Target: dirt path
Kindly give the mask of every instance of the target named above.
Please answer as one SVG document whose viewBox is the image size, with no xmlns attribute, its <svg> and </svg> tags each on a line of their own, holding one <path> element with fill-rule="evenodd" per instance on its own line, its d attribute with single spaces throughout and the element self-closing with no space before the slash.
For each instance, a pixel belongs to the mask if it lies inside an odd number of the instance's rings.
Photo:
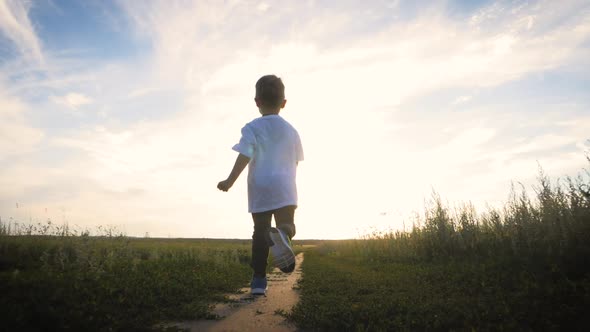
<svg viewBox="0 0 590 332">
<path fill-rule="evenodd" d="M 286 274 L 275 268 L 273 272 L 268 275 L 268 290 L 266 296 L 251 296 L 249 287 L 242 289 L 242 294 L 228 296 L 237 302 L 228 304 L 222 303 L 215 306 L 213 313 L 223 318 L 217 320 L 202 320 L 177 323 L 176 326 L 194 331 L 296 331 L 296 327 L 285 319 L 282 313 L 289 313 L 294 305 L 298 302 L 299 296 L 298 292 L 294 287 L 301 276 L 301 264 L 303 260 L 303 253 L 296 255 L 296 270 L 290 274 Z"/>
</svg>

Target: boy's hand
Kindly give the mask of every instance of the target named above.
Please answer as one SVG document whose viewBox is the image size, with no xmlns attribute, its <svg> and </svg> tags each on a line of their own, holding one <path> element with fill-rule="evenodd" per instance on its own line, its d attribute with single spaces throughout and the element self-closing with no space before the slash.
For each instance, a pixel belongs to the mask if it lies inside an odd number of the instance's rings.
<svg viewBox="0 0 590 332">
<path fill-rule="evenodd" d="M 240 153 L 237 158 L 233 168 L 228 178 L 225 180 L 218 183 L 217 188 L 222 191 L 227 192 L 231 188 L 238 177 L 243 170 L 248 164 L 250 160 L 250 158 Z"/>
<path fill-rule="evenodd" d="M 225 180 L 218 183 L 217 188 L 222 191 L 227 192 L 233 185 L 243 170 L 248 164 L 250 160 L 250 158 L 240 153 L 237 158 L 235 162 L 234 166 L 228 178 Z"/>
<path fill-rule="evenodd" d="M 217 188 L 222 191 L 226 192 L 232 187 L 233 183 L 228 179 L 225 180 L 218 183 Z"/>
</svg>

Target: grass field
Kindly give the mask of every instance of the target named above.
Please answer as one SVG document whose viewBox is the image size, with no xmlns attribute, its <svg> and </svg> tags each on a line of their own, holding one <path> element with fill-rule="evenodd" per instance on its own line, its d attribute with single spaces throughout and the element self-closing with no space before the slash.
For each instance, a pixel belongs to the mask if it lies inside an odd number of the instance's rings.
<svg viewBox="0 0 590 332">
<path fill-rule="evenodd" d="M 211 303 L 222 300 L 222 295 L 245 286 L 249 280 L 251 272 L 249 267 L 250 249 L 248 241 L 134 239 L 121 236 L 101 237 L 79 236 L 0 236 L 0 311 L 3 317 L 0 330 L 13 331 L 56 331 L 60 330 L 79 331 L 134 331 L 145 330 L 157 323 L 169 320 L 207 317 Z"/>
<path fill-rule="evenodd" d="M 330 241 L 299 241 L 299 250 L 305 247 L 306 255 L 301 283 L 301 301 L 287 316 L 304 329 L 327 331 L 445 330 L 585 330 L 590 323 L 588 308 L 590 304 L 590 176 L 587 172 L 576 178 L 553 183 L 541 174 L 534 199 L 515 191 L 503 209 L 478 212 L 468 205 L 458 210 L 448 209 L 436 195 L 411 232 L 380 233 L 356 240 Z M 0 222 L 0 296 L 1 330 L 14 331 L 137 331 L 153 329 L 160 322 L 208 317 L 211 303 L 223 300 L 222 295 L 246 286 L 250 278 L 250 240 L 143 239 L 126 237 L 107 229 L 99 236 L 92 236 L 87 232 L 73 234 L 64 226 L 58 227 L 48 224 L 24 227 Z"/>
<path fill-rule="evenodd" d="M 534 200 L 523 193 L 515 193 L 502 210 L 491 210 L 480 214 L 468 205 L 456 212 L 446 208 L 436 196 L 417 226 L 410 232 L 374 234 L 362 240 L 327 241 L 307 254 L 303 267 L 303 279 L 300 283 L 302 298 L 291 316 L 300 327 L 325 331 L 460 330 L 528 330 L 532 331 L 559 330 L 587 330 L 590 323 L 590 211 L 589 176 L 588 172 L 575 179 L 568 179 L 554 185 L 541 173 Z"/>
</svg>

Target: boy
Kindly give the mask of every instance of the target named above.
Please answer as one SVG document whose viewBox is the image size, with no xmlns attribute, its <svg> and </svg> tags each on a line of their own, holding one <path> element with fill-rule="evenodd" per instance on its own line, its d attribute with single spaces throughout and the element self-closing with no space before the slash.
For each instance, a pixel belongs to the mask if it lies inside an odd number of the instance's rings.
<svg viewBox="0 0 590 332">
<path fill-rule="evenodd" d="M 232 148 L 239 153 L 228 179 L 218 183 L 217 189 L 228 191 L 246 166 L 249 165 L 248 180 L 248 204 L 254 223 L 254 230 L 252 238 L 252 259 L 253 277 L 251 283 L 251 292 L 255 295 L 264 295 L 267 287 L 266 270 L 270 246 L 275 264 L 284 272 L 292 272 L 296 264 L 290 242 L 296 231 L 294 221 L 294 212 L 297 206 L 296 169 L 298 162 L 303 160 L 303 151 L 298 132 L 278 114 L 286 105 L 283 81 L 275 75 L 267 75 L 260 78 L 256 84 L 255 102 L 262 116 L 245 125 L 241 130 L 242 136 L 238 144 Z M 270 227 L 273 214 L 277 228 Z"/>
</svg>

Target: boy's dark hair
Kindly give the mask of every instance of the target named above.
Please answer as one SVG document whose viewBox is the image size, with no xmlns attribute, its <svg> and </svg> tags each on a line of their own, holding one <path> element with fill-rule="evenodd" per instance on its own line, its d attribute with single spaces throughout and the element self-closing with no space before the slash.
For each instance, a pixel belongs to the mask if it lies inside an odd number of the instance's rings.
<svg viewBox="0 0 590 332">
<path fill-rule="evenodd" d="M 261 102 L 264 107 L 268 107 L 275 108 L 280 107 L 285 99 L 285 88 L 282 80 L 278 77 L 274 75 L 265 75 L 259 79 L 256 83 L 256 98 Z"/>
</svg>

